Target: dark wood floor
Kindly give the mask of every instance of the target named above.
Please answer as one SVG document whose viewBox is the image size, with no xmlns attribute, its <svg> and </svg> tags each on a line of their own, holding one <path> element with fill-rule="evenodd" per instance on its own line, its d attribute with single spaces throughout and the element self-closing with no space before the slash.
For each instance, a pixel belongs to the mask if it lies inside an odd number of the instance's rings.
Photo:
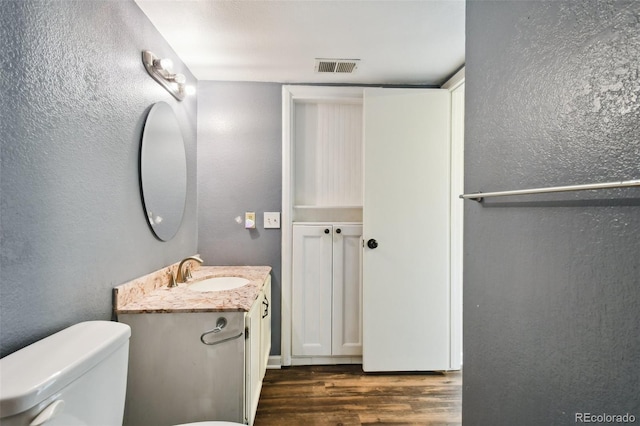
<svg viewBox="0 0 640 426">
<path fill-rule="evenodd" d="M 255 421 L 255 426 L 276 425 L 360 425 L 374 424 L 437 425 L 461 425 L 461 406 L 462 380 L 460 372 L 440 373 L 408 373 L 394 374 L 364 373 L 360 365 L 342 365 L 338 366 L 312 366 L 284 368 L 280 370 L 267 370 L 260 398 Z"/>
</svg>

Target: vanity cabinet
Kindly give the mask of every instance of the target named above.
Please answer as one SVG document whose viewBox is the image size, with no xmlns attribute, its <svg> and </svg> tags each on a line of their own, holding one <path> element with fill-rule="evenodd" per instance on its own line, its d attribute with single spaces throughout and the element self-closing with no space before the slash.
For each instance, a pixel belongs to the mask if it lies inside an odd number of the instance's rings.
<svg viewBox="0 0 640 426">
<path fill-rule="evenodd" d="M 130 341 L 129 366 L 124 422 L 124 426 L 157 426 L 181 424 L 190 422 L 218 420 L 248 424 L 253 424 L 270 349 L 271 331 L 271 278 L 267 276 L 249 310 L 222 308 L 208 311 L 168 308 L 160 312 L 117 313 L 118 321 L 130 325 L 132 332 Z M 164 296 L 173 290 L 158 290 Z M 224 296 L 227 301 L 235 296 Z"/>
<path fill-rule="evenodd" d="M 297 357 L 318 357 L 361 356 L 362 349 L 362 225 L 350 223 L 317 223 L 313 224 L 293 224 L 292 300 L 292 356 Z M 299 363 L 306 363 L 304 359 L 298 359 Z M 321 358 L 321 362 L 327 361 Z"/>
</svg>

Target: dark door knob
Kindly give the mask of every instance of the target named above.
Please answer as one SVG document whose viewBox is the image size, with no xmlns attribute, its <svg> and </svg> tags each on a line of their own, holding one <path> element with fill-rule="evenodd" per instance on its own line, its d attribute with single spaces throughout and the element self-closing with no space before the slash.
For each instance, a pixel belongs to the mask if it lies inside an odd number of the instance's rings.
<svg viewBox="0 0 640 426">
<path fill-rule="evenodd" d="M 370 239 L 367 241 L 367 245 L 370 249 L 374 249 L 378 247 L 378 242 L 374 239 Z"/>
<path fill-rule="evenodd" d="M 325 229 L 324 232 L 325 234 L 329 234 L 330 232 L 330 230 L 329 229 Z"/>
<path fill-rule="evenodd" d="M 341 229 L 339 227 L 336 231 L 337 234 L 340 234 L 341 233 Z"/>
</svg>

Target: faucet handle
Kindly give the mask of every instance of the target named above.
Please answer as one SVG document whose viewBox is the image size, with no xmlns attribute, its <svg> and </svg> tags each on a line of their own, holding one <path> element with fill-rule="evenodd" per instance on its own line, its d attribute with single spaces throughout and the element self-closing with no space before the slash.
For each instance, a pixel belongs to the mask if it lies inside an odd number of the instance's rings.
<svg viewBox="0 0 640 426">
<path fill-rule="evenodd" d="M 170 273 L 170 280 L 168 285 L 167 286 L 167 287 L 172 288 L 177 287 L 178 285 L 176 281 L 175 275 L 172 273 Z"/>
</svg>

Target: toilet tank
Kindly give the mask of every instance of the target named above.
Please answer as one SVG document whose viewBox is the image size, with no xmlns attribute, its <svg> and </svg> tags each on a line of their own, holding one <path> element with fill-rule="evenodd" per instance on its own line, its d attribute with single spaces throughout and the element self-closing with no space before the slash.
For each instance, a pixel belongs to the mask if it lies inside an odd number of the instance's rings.
<svg viewBox="0 0 640 426">
<path fill-rule="evenodd" d="M 70 426 L 80 425 L 95 426 L 122 425 L 125 399 L 130 330 L 129 325 L 107 321 L 90 321 L 76 324 L 0 359 L 0 425 L 5 426 L 23 425 Z"/>
</svg>

